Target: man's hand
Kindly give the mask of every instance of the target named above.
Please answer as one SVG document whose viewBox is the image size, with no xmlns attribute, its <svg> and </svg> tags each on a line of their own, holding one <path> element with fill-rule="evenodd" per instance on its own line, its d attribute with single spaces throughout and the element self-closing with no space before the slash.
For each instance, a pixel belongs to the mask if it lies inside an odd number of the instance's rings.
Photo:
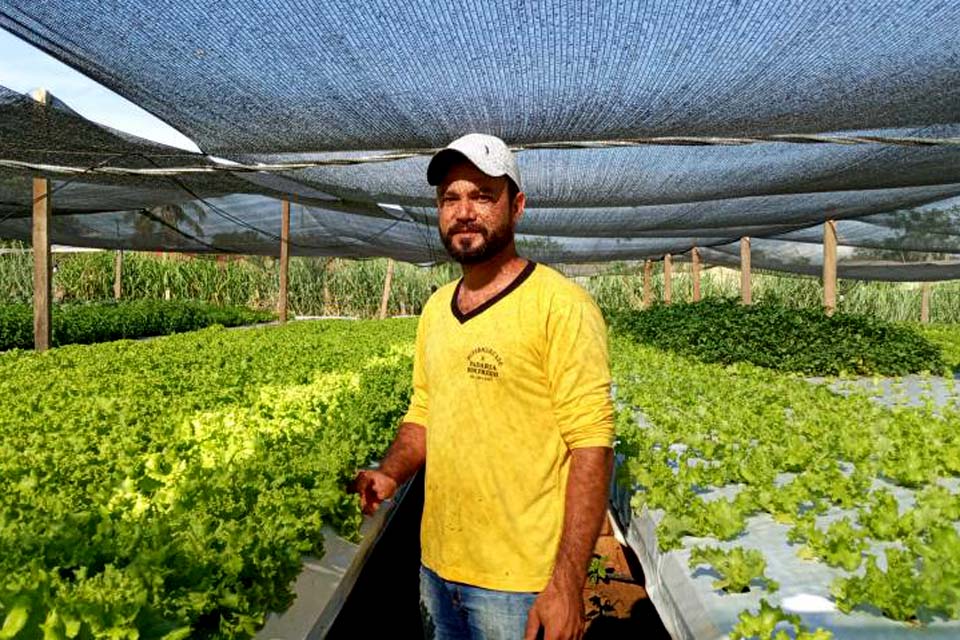
<svg viewBox="0 0 960 640">
<path fill-rule="evenodd" d="M 360 497 L 362 513 L 372 515 L 383 501 L 392 497 L 396 492 L 398 485 L 394 479 L 381 471 L 371 470 L 359 471 L 354 483 L 353 487 Z"/>
<path fill-rule="evenodd" d="M 394 496 L 398 487 L 411 477 L 424 465 L 426 453 L 425 427 L 415 423 L 401 423 L 396 437 L 378 470 L 360 471 L 351 486 L 352 490 L 359 494 L 363 514 L 372 515 L 383 501 Z"/>
<path fill-rule="evenodd" d="M 551 580 L 545 590 L 539 594 L 529 612 L 527 622 L 524 640 L 537 640 L 540 627 L 544 628 L 543 640 L 580 640 L 584 632 L 584 610 L 582 597 L 582 587 L 578 588 L 574 582 L 561 586 Z"/>
</svg>

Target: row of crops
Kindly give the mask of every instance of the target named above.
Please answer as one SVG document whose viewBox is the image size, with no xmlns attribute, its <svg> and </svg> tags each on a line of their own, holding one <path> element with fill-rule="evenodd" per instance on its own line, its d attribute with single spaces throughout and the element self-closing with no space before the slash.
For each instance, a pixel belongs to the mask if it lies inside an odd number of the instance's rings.
<svg viewBox="0 0 960 640">
<path fill-rule="evenodd" d="M 820 586 L 835 609 L 883 618 L 887 622 L 858 618 L 855 624 L 897 637 L 916 626 L 938 626 L 955 635 L 960 626 L 942 626 L 960 616 L 960 403 L 952 373 L 942 363 L 955 363 L 958 327 L 938 327 L 930 333 L 933 347 L 910 327 L 892 327 L 859 318 L 812 318 L 800 323 L 794 312 L 772 309 L 729 309 L 709 304 L 682 315 L 674 308 L 622 320 L 612 346 L 620 407 L 618 422 L 621 485 L 629 488 L 631 512 L 647 514 L 655 524 L 656 558 L 677 558 L 691 582 L 708 573 L 714 597 L 704 601 L 705 609 L 743 608 L 729 630 L 731 637 L 819 639 L 832 634 L 777 606 L 780 579 L 797 582 L 813 574 L 830 582 Z M 911 382 L 919 393 L 903 393 L 891 400 L 882 379 L 821 385 L 787 370 L 809 375 L 847 371 L 867 374 L 930 371 L 947 374 L 949 378 L 919 377 Z M 761 548 L 775 546 L 779 575 L 768 574 L 768 561 Z M 786 554 L 830 568 L 817 572 L 782 559 Z M 658 323 L 658 316 L 671 317 L 672 323 Z"/>
<path fill-rule="evenodd" d="M 237 331 L 214 328 L 150 341 L 62 347 L 41 355 L 18 352 L 0 353 L 0 597 L 3 638 L 250 638 L 270 610 L 284 610 L 292 597 L 288 586 L 299 571 L 303 553 L 322 554 L 320 529 L 326 525 L 354 538 L 361 518 L 354 499 L 343 490 L 356 468 L 382 456 L 409 398 L 413 320 L 374 323 L 324 322 Z"/>
<path fill-rule="evenodd" d="M 214 325 L 229 327 L 270 321 L 276 317 L 274 313 L 235 306 L 219 306 L 197 301 L 134 300 L 118 302 L 94 302 L 78 304 L 54 305 L 51 315 L 51 345 L 56 346 L 71 344 L 89 344 L 127 338 L 139 338 L 191 331 Z M 33 307 L 26 304 L 0 305 L 0 351 L 12 349 L 31 349 L 34 345 L 33 320 Z"/>
<path fill-rule="evenodd" d="M 234 331 L 213 328 L 146 341 L 62 347 L 41 355 L 15 351 L 0 356 L 0 638 L 250 638 L 269 613 L 287 608 L 302 554 L 322 554 L 320 529 L 328 525 L 347 538 L 356 537 L 360 519 L 356 499 L 345 490 L 356 469 L 382 456 L 409 398 L 414 318 L 383 321 L 320 321 Z M 782 348 L 759 365 L 743 362 L 743 345 L 773 332 L 775 345 L 802 345 L 815 318 L 794 322 L 782 308 L 753 311 L 712 303 L 615 319 L 611 346 L 617 395 L 621 485 L 633 496 L 633 510 L 658 514 L 657 543 L 663 552 L 681 554 L 692 575 L 706 567 L 716 578 L 716 592 L 745 611 L 733 635 L 765 638 L 790 626 L 797 637 L 829 637 L 827 632 L 778 608 L 777 576 L 769 574 L 763 553 L 742 543 L 753 522 L 767 517 L 785 529 L 783 547 L 837 572 L 832 597 L 841 610 L 872 611 L 907 626 L 960 616 L 960 500 L 955 480 L 960 474 L 960 408 L 953 406 L 882 406 L 857 387 L 838 392 L 777 368 L 817 373 L 817 369 L 873 373 L 906 361 L 907 369 L 942 372 L 960 343 L 960 330 L 945 326 L 935 329 L 936 349 L 913 330 L 842 318 L 830 321 L 836 345 L 823 338 L 813 355 L 797 360 L 796 349 Z M 747 598 L 759 592 L 766 598 L 761 604 Z"/>
<path fill-rule="evenodd" d="M 956 479 L 960 474 L 960 406 L 885 407 L 872 401 L 868 393 L 838 394 L 821 385 L 746 364 L 721 366 L 696 362 L 619 338 L 614 345 L 618 379 L 620 453 L 624 456 L 620 480 L 634 491 L 631 506 L 634 511 L 650 510 L 659 516 L 655 539 L 661 552 L 680 550 L 692 576 L 704 564 L 717 576 L 712 586 L 732 599 L 749 590 L 777 591 L 777 581 L 764 573 L 766 562 L 761 551 L 736 544 L 754 521 L 765 519 L 782 525 L 782 541 L 803 559 L 820 562 L 838 570 L 830 589 L 839 610 L 847 612 L 857 607 L 872 609 L 893 620 L 915 623 L 960 618 L 960 496 Z M 745 613 L 738 628 L 744 637 L 772 637 L 774 626 L 787 615 L 779 609 L 776 615 Z M 810 630 L 795 629 L 799 638 L 829 637 Z M 761 618 L 771 625 L 759 632 Z"/>
</svg>

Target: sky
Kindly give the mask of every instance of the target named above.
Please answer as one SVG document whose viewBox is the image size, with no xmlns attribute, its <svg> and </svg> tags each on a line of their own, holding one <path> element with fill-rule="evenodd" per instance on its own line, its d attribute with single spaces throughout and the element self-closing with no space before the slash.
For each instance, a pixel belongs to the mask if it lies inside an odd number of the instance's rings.
<svg viewBox="0 0 960 640">
<path fill-rule="evenodd" d="M 0 85 L 21 93 L 27 93 L 37 88 L 44 88 L 88 119 L 143 138 L 192 151 L 199 151 L 198 147 L 187 137 L 129 101 L 0 28 Z"/>
</svg>

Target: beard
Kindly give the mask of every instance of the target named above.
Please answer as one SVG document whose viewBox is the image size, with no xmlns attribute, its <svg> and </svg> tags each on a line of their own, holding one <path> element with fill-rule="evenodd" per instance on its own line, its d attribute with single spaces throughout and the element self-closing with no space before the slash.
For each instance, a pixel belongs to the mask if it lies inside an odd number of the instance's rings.
<svg viewBox="0 0 960 640">
<path fill-rule="evenodd" d="M 440 236 L 448 254 L 457 262 L 463 265 L 472 265 L 484 262 L 495 256 L 505 249 L 515 239 L 512 227 L 508 223 L 491 229 L 477 224 L 454 224 L 445 233 L 441 231 Z M 461 232 L 470 232 L 478 234 L 482 239 L 464 250 L 454 244 L 454 236 Z"/>
</svg>

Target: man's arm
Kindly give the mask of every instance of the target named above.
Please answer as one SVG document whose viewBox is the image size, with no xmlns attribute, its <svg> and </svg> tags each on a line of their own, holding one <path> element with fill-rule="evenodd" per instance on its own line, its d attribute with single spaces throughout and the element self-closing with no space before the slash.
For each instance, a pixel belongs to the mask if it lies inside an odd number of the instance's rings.
<svg viewBox="0 0 960 640">
<path fill-rule="evenodd" d="M 377 470 L 367 470 L 359 472 L 354 482 L 354 487 L 360 497 L 362 512 L 368 515 L 374 513 L 381 503 L 394 495 L 398 487 L 414 475 L 417 470 L 424 465 L 426 453 L 426 435 L 424 426 L 411 422 L 405 422 L 400 425 L 398 432 L 385 457 Z"/>
<path fill-rule="evenodd" d="M 544 627 L 544 640 L 563 640 L 579 638 L 583 635 L 583 613 L 582 590 L 586 580 L 587 569 L 606 513 L 610 478 L 613 462 L 613 449 L 606 447 L 586 447 L 573 450 L 566 490 L 564 522 L 560 543 L 552 577 L 546 588 L 537 598 L 529 613 L 525 640 L 535 640 L 540 626 Z"/>
</svg>

